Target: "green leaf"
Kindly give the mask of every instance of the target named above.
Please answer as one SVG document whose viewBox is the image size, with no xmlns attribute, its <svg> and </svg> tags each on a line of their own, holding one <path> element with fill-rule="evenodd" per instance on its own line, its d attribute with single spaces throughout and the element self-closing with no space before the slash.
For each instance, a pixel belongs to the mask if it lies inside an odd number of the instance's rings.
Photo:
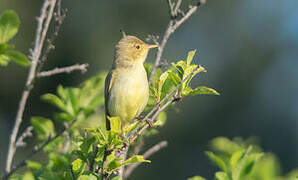
<svg viewBox="0 0 298 180">
<path fill-rule="evenodd" d="M 8 45 L 3 43 L 1 44 L 0 42 L 0 55 L 5 53 L 8 47 Z"/>
<path fill-rule="evenodd" d="M 87 163 L 83 162 L 80 158 L 77 159 L 72 162 L 72 169 L 73 171 L 76 175 L 77 176 L 81 175 L 82 172 L 83 174 L 86 164 Z"/>
<path fill-rule="evenodd" d="M 79 110 L 79 94 L 80 90 L 77 88 L 73 88 L 69 89 L 69 95 L 72 108 L 75 116 L 76 116 Z"/>
<path fill-rule="evenodd" d="M 175 84 L 176 87 L 181 81 L 181 78 L 176 74 L 172 72 L 169 72 L 169 76 L 170 80 Z"/>
<path fill-rule="evenodd" d="M 8 11 L 4 11 L 0 17 L 0 43 L 4 43 L 13 38 L 18 31 L 19 25 L 20 25 L 20 21 L 18 15 L 12 10 L 6 10 Z"/>
<path fill-rule="evenodd" d="M 206 180 L 206 179 L 200 176 L 196 176 L 192 177 L 187 179 L 188 180 Z"/>
<path fill-rule="evenodd" d="M 63 86 L 62 85 L 58 85 L 57 89 L 57 93 L 65 102 L 67 99 L 68 94 L 67 96 L 67 90 L 63 88 Z"/>
<path fill-rule="evenodd" d="M 215 175 L 215 179 L 218 180 L 230 180 L 230 179 L 227 174 L 228 173 L 222 172 L 217 172 Z"/>
<path fill-rule="evenodd" d="M 78 158 L 79 159 L 74 160 L 72 163 L 72 167 L 73 171 L 78 171 L 81 167 L 83 163 L 83 161 L 82 160 Z"/>
<path fill-rule="evenodd" d="M 44 166 L 40 163 L 35 161 L 27 160 L 26 163 L 28 168 L 32 170 L 41 170 L 43 167 Z"/>
<path fill-rule="evenodd" d="M 158 115 L 157 120 L 154 124 L 154 126 L 163 126 L 165 123 L 167 119 L 167 115 L 166 112 L 162 111 L 164 112 L 162 112 Z"/>
<path fill-rule="evenodd" d="M 10 61 L 10 59 L 7 55 L 3 54 L 1 55 L 0 56 L 0 65 L 3 66 L 7 66 Z"/>
<path fill-rule="evenodd" d="M 16 51 L 9 51 L 5 53 L 10 59 L 12 61 L 16 63 L 25 67 L 28 67 L 30 65 L 30 61 L 28 60 L 27 56 L 20 52 Z"/>
<path fill-rule="evenodd" d="M 163 72 L 159 78 L 158 86 L 157 90 L 157 94 L 158 96 L 157 97 L 159 102 L 161 96 L 163 85 L 166 80 L 168 77 L 168 72 L 164 72 L 164 74 Z"/>
<path fill-rule="evenodd" d="M 55 135 L 55 131 L 53 122 L 49 119 L 42 117 L 32 117 L 31 119 L 31 123 L 34 128 L 34 130 L 37 134 L 39 139 L 42 140 L 48 139 L 49 136 L 53 136 L 52 137 Z"/>
<path fill-rule="evenodd" d="M 245 160 L 241 168 L 240 175 L 240 180 L 243 176 L 244 177 L 251 173 L 252 170 L 257 160 L 262 156 L 263 156 L 263 153 L 254 153 L 250 155 L 245 159 Z"/>
<path fill-rule="evenodd" d="M 124 180 L 118 176 L 114 177 L 110 180 Z"/>
<path fill-rule="evenodd" d="M 26 172 L 23 177 L 22 180 L 35 180 L 34 175 L 30 172 Z"/>
<path fill-rule="evenodd" d="M 188 54 L 186 61 L 187 66 L 189 66 L 191 63 L 196 52 L 196 50 L 192 50 L 194 51 L 189 51 Z"/>
<path fill-rule="evenodd" d="M 128 159 L 123 162 L 121 162 L 122 167 L 124 165 L 125 165 L 129 164 L 142 162 L 146 162 L 150 163 L 152 161 L 148 160 L 146 160 L 142 157 L 144 156 L 138 155 L 134 155 L 134 156 Z"/>
<path fill-rule="evenodd" d="M 201 86 L 196 88 L 187 95 L 197 95 L 201 94 L 214 95 L 220 95 L 217 91 L 211 88 L 205 87 L 206 86 Z"/>
<path fill-rule="evenodd" d="M 83 175 L 79 176 L 77 180 L 97 180 L 97 177 L 95 175 L 91 174 L 87 175 Z"/>
<path fill-rule="evenodd" d="M 246 150 L 240 150 L 232 154 L 231 159 L 230 157 L 230 161 L 231 169 L 233 170 L 237 164 L 241 159 L 242 158 L 243 158 L 245 151 Z"/>
<path fill-rule="evenodd" d="M 119 117 L 109 117 L 111 127 L 111 131 L 116 133 L 120 133 L 121 131 L 121 121 Z"/>
<path fill-rule="evenodd" d="M 57 107 L 63 111 L 67 112 L 71 114 L 72 114 L 71 110 L 66 106 L 60 98 L 53 94 L 47 93 L 49 94 L 45 94 L 41 96 L 41 98 L 42 100 L 51 104 Z"/>
<path fill-rule="evenodd" d="M 225 172 L 227 172 L 227 167 L 225 163 L 220 157 L 216 155 L 212 152 L 208 151 L 205 152 L 208 157 L 212 160 L 212 162 L 216 164 L 219 168 Z"/>
</svg>

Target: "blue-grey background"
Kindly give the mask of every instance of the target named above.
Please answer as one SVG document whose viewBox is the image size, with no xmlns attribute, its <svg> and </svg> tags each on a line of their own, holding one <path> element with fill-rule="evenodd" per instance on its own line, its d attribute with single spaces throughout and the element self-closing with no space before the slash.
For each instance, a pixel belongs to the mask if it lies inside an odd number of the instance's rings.
<svg viewBox="0 0 298 180">
<path fill-rule="evenodd" d="M 198 174 L 211 178 L 215 169 L 204 155 L 204 150 L 208 149 L 208 143 L 213 137 L 220 136 L 234 137 L 239 135 L 245 138 L 256 135 L 265 151 L 274 153 L 279 157 L 285 173 L 298 166 L 298 58 L 298 0 L 207 0 L 207 4 L 203 7 L 174 33 L 166 45 L 165 52 L 162 58 L 168 61 L 176 61 L 185 57 L 188 50 L 197 49 L 196 62 L 204 66 L 209 72 L 198 76 L 195 85 L 202 84 L 214 88 L 220 92 L 222 96 L 199 96 L 184 99 L 178 106 L 171 111 L 166 126 L 162 128 L 159 135 L 146 142 L 148 147 L 164 139 L 169 141 L 168 147 L 151 157 L 152 163 L 142 165 L 130 179 L 183 179 Z M 113 56 L 113 48 L 121 36 L 118 29 L 123 28 L 128 34 L 135 35 L 143 39 L 149 34 L 162 35 L 169 20 L 167 5 L 165 0 L 154 0 L 150 1 L 130 0 L 125 1 L 115 0 L 108 1 L 88 0 L 63 0 L 63 7 L 68 9 L 67 17 L 64 22 L 58 39 L 55 44 L 57 49 L 50 54 L 44 70 L 76 63 L 89 63 L 90 67 L 87 73 L 83 75 L 77 72 L 70 75 L 59 75 L 38 80 L 28 101 L 21 130 L 28 124 L 31 115 L 51 115 L 53 108 L 40 101 L 39 96 L 47 92 L 54 92 L 58 84 L 69 86 L 75 86 L 97 73 L 110 67 Z M 25 82 L 27 69 L 11 64 L 7 68 L 0 67 L 0 169 L 3 170 L 6 157 L 8 140 L 13 126 L 17 107 Z M 0 12 L 9 9 L 13 9 L 19 14 L 21 21 L 19 33 L 11 42 L 20 50 L 28 54 L 28 49 L 32 47 L 36 26 L 35 16 L 39 15 L 42 1 L 32 0 L 0 0 Z M 22 159 L 29 149 L 22 149 L 17 152 L 17 159 Z M 147 61 L 152 61 L 156 51 L 152 51 Z M 196 1 L 184 1 L 184 8 Z"/>
</svg>

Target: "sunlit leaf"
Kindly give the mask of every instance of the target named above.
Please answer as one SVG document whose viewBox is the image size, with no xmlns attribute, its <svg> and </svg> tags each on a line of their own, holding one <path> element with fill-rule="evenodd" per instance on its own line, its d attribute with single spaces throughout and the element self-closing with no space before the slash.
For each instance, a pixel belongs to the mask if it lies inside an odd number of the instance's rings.
<svg viewBox="0 0 298 180">
<path fill-rule="evenodd" d="M 4 11 L 0 17 L 0 43 L 4 43 L 13 38 L 18 31 L 19 25 L 20 25 L 20 21 L 18 15 L 12 10 L 6 10 L 8 11 Z"/>
<path fill-rule="evenodd" d="M 0 66 L 7 66 L 10 61 L 10 59 L 7 55 L 3 54 L 1 55 L 0 56 Z"/>
<path fill-rule="evenodd" d="M 27 167 L 31 170 L 41 170 L 43 167 L 44 166 L 40 163 L 35 161 L 28 160 L 26 161 Z"/>
<path fill-rule="evenodd" d="M 209 95 L 219 95 L 219 93 L 215 90 L 214 89 L 203 86 L 199 86 L 201 87 L 198 87 L 189 92 L 187 95 L 198 95 L 202 94 Z"/>
<path fill-rule="evenodd" d="M 61 110 L 67 112 L 71 114 L 71 110 L 66 106 L 60 98 L 53 94 L 47 93 L 49 94 L 45 94 L 41 96 L 41 98 L 42 100 L 47 102 L 57 107 Z"/>
<path fill-rule="evenodd" d="M 16 51 L 9 51 L 4 54 L 7 55 L 10 59 L 12 61 L 16 63 L 25 67 L 26 67 L 30 65 L 30 61 L 28 60 L 27 56 L 20 52 Z"/>
<path fill-rule="evenodd" d="M 240 150 L 238 151 L 234 153 L 233 153 L 230 159 L 230 164 L 232 169 L 234 169 L 234 168 L 244 155 L 245 151 L 246 150 Z"/>
<path fill-rule="evenodd" d="M 49 136 L 53 136 L 55 135 L 55 131 L 53 122 L 49 119 L 42 117 L 32 117 L 31 119 L 31 123 L 34 128 L 34 130 L 37 134 L 39 139 L 43 140 L 48 138 Z"/>
<path fill-rule="evenodd" d="M 212 160 L 212 162 L 216 164 L 219 168 L 225 172 L 227 172 L 227 167 L 225 163 L 220 157 L 216 155 L 212 152 L 208 151 L 205 152 L 208 157 Z"/>
<path fill-rule="evenodd" d="M 217 172 L 215 175 L 215 179 L 218 180 L 230 180 L 230 179 L 227 174 L 228 173 L 222 172 Z"/>
<path fill-rule="evenodd" d="M 186 61 L 187 66 L 189 66 L 191 63 L 196 52 L 196 50 L 192 50 L 194 51 L 189 51 L 188 54 Z"/>
</svg>

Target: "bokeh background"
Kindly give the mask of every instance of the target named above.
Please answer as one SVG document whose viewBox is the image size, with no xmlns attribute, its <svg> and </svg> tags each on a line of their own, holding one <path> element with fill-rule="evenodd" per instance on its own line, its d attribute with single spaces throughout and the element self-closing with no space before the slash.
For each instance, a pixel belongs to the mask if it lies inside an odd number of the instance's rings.
<svg viewBox="0 0 298 180">
<path fill-rule="evenodd" d="M 170 62 L 185 58 L 188 50 L 197 49 L 196 62 L 204 66 L 209 71 L 197 78 L 195 84 L 202 84 L 214 88 L 220 92 L 221 96 L 198 96 L 185 99 L 170 112 L 166 126 L 161 129 L 160 134 L 151 138 L 147 143 L 147 147 L 162 140 L 166 140 L 170 143 L 168 147 L 151 157 L 152 163 L 143 165 L 135 171 L 134 175 L 129 179 L 183 179 L 198 174 L 210 178 L 215 170 L 204 154 L 204 150 L 208 149 L 208 142 L 213 138 L 219 136 L 233 137 L 238 136 L 246 138 L 256 135 L 265 151 L 274 153 L 279 157 L 285 173 L 298 166 L 298 58 L 298 0 L 209 0 L 205 6 L 200 8 L 186 23 L 181 26 L 169 40 L 162 58 Z M 58 84 L 62 84 L 66 86 L 75 86 L 97 73 L 110 67 L 113 57 L 114 46 L 121 37 L 118 29 L 123 28 L 127 34 L 135 35 L 144 40 L 148 34 L 162 35 L 169 20 L 167 5 L 165 0 L 153 0 L 149 1 L 131 0 L 127 1 L 113 0 L 108 1 L 88 0 L 63 0 L 63 7 L 69 9 L 58 39 L 55 44 L 57 49 L 50 54 L 44 70 L 79 63 L 89 63 L 88 72 L 82 75 L 78 72 L 67 75 L 59 75 L 38 80 L 28 102 L 21 129 L 27 126 L 32 115 L 44 115 L 50 117 L 54 109 L 39 100 L 40 95 L 49 92 L 54 92 Z M 7 68 L 0 67 L 0 169 L 3 170 L 6 157 L 8 141 L 14 122 L 15 114 L 27 74 L 27 69 L 11 64 Z M 14 9 L 19 15 L 21 19 L 20 31 L 10 43 L 15 44 L 17 49 L 28 54 L 28 50 L 32 47 L 36 25 L 35 17 L 39 14 L 42 1 L 32 0 L 0 0 L 0 12 L 9 9 Z M 17 150 L 17 159 L 21 159 L 30 149 Z M 156 51 L 151 51 L 148 61 L 153 61 Z M 184 9 L 189 4 L 197 2 L 184 0 Z M 34 144 L 33 139 L 29 139 L 29 144 Z"/>
</svg>

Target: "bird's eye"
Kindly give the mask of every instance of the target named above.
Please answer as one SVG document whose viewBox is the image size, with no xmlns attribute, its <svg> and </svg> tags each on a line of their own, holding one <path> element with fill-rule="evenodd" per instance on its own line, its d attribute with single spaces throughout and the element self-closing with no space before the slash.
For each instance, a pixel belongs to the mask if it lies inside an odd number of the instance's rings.
<svg viewBox="0 0 298 180">
<path fill-rule="evenodd" d="M 136 49 L 140 49 L 140 46 L 138 45 L 137 44 Z"/>
</svg>

